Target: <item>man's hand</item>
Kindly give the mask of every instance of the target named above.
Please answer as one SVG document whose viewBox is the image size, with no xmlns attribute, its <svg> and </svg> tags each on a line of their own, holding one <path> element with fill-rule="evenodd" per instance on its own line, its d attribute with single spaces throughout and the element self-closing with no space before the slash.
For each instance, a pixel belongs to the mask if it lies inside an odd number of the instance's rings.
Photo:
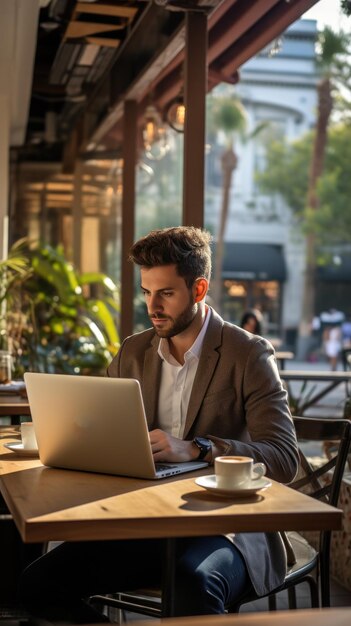
<svg viewBox="0 0 351 626">
<path fill-rule="evenodd" d="M 179 439 L 159 429 L 150 431 L 149 435 L 153 456 L 155 462 L 183 462 L 195 460 L 199 454 L 199 450 L 192 442 Z"/>
</svg>

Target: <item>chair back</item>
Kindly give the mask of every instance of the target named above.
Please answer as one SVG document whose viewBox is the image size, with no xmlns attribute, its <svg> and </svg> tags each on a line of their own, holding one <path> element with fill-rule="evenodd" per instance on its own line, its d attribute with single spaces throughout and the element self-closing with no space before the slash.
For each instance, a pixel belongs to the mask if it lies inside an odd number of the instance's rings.
<svg viewBox="0 0 351 626">
<path fill-rule="evenodd" d="M 307 440 L 305 441 L 325 442 L 326 461 L 316 467 L 312 466 L 301 449 L 299 447 L 300 463 L 304 475 L 290 484 L 291 488 L 300 489 L 315 499 L 323 500 L 333 506 L 337 506 L 341 484 L 350 446 L 351 436 L 351 421 L 344 419 L 301 417 L 293 417 L 298 441 Z"/>
<path fill-rule="evenodd" d="M 343 349 L 342 350 L 342 361 L 344 370 L 347 371 L 351 370 L 351 348 L 345 348 Z"/>
<path fill-rule="evenodd" d="M 296 489 L 300 489 L 312 497 L 325 501 L 334 507 L 338 505 L 339 496 L 341 484 L 350 446 L 351 436 L 351 421 L 347 419 L 337 419 L 301 417 L 293 417 L 298 440 L 315 441 L 324 442 L 324 448 L 326 455 L 326 461 L 313 467 L 299 447 L 301 467 L 305 475 L 293 482 L 290 486 Z M 322 606 L 330 606 L 330 550 L 332 534 L 330 530 L 320 531 L 319 540 L 319 559 Z"/>
</svg>

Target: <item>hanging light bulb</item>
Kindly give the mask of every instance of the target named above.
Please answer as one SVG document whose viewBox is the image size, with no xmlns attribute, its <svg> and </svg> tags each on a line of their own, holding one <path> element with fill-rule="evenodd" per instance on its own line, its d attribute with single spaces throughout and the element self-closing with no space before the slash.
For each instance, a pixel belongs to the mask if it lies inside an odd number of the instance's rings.
<svg viewBox="0 0 351 626">
<path fill-rule="evenodd" d="M 143 129 L 143 138 L 144 146 L 146 150 L 150 150 L 153 144 L 160 140 L 160 131 L 162 124 L 160 116 L 157 110 L 154 105 L 150 105 L 146 108 L 145 115 L 145 121 Z"/>
<path fill-rule="evenodd" d="M 165 113 L 165 117 L 169 125 L 175 130 L 180 133 L 184 132 L 186 109 L 184 104 L 183 95 L 179 94 L 177 97 L 170 101 L 166 109 Z"/>
<path fill-rule="evenodd" d="M 153 105 L 149 105 L 145 112 L 145 121 L 143 129 L 143 139 L 146 157 L 151 160 L 161 160 L 169 150 L 169 148 L 166 130 L 162 123 L 161 118 L 157 110 Z"/>
</svg>

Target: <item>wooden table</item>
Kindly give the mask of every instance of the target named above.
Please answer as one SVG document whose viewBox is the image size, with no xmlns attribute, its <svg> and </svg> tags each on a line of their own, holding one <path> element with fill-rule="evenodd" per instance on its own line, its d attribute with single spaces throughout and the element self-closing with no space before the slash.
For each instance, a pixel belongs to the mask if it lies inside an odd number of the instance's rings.
<svg viewBox="0 0 351 626">
<path fill-rule="evenodd" d="M 276 351 L 275 354 L 277 361 L 279 361 L 280 369 L 284 370 L 285 366 L 285 361 L 294 359 L 295 356 L 293 352 L 289 351 Z"/>
<path fill-rule="evenodd" d="M 280 530 L 340 529 L 342 512 L 274 481 L 271 488 L 253 497 L 242 499 L 231 499 L 216 496 L 195 484 L 194 477 L 204 474 L 204 470 L 157 481 L 56 469 L 43 466 L 37 458 L 22 457 L 4 448 L 1 444 L 12 439 L 10 428 L 2 427 L 0 431 L 0 436 L 7 436 L 0 441 L 0 484 L 1 491 L 24 542 L 33 542 L 55 540 L 82 540 L 193 536 L 233 532 L 268 532 Z M 212 473 L 214 468 L 207 468 L 206 473 Z"/>
<path fill-rule="evenodd" d="M 321 609 L 315 609 L 292 611 L 264 612 L 259 612 L 244 614 L 206 616 L 163 619 L 159 622 L 164 626 L 298 626 L 302 625 L 315 626 L 348 626 L 351 622 L 351 608 L 325 608 Z M 150 626 L 150 621 L 138 621 L 136 622 L 129 622 L 130 626 Z"/>
<path fill-rule="evenodd" d="M 176 537 L 189 536 L 200 536 L 232 532 L 269 532 L 281 530 L 302 530 L 341 529 L 342 511 L 276 482 L 272 481 L 272 487 L 251 498 L 235 499 L 219 497 L 206 491 L 195 484 L 194 479 L 202 471 L 158 481 L 103 475 L 44 467 L 37 458 L 21 457 L 3 447 L 3 443 L 12 439 L 18 430 L 3 427 L 0 432 L 0 489 L 24 542 L 45 542 L 51 540 L 82 540 L 155 538 L 168 538 L 169 550 L 168 554 L 172 554 L 172 543 Z M 207 473 L 213 472 L 213 468 L 207 468 Z"/>
<path fill-rule="evenodd" d="M 19 395 L 11 394 L 6 394 L 0 393 L 0 417 L 11 417 L 11 424 L 18 424 L 21 416 L 30 416 L 30 410 L 28 400 L 24 398 Z"/>
<path fill-rule="evenodd" d="M 307 400 L 299 405 L 299 415 L 303 415 L 306 410 L 317 403 L 321 399 L 327 395 L 332 390 L 342 383 L 351 383 L 351 371 L 316 371 L 280 370 L 280 378 L 288 383 L 292 381 L 297 381 L 313 383 L 326 383 L 326 386 L 310 395 Z"/>
</svg>

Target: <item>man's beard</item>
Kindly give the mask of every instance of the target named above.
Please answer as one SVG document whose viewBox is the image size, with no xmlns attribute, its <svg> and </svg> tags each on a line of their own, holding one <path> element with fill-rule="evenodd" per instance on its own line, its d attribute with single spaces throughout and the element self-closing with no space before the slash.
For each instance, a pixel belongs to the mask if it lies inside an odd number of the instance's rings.
<svg viewBox="0 0 351 626">
<path fill-rule="evenodd" d="M 165 329 L 154 327 L 156 333 L 159 337 L 164 338 L 169 338 L 177 335 L 183 332 L 190 326 L 194 319 L 197 313 L 198 309 L 197 304 L 193 302 L 190 297 L 189 303 L 185 309 L 175 318 L 161 313 L 150 316 L 151 322 L 153 318 L 158 319 L 165 319 L 173 323 Z"/>
</svg>

